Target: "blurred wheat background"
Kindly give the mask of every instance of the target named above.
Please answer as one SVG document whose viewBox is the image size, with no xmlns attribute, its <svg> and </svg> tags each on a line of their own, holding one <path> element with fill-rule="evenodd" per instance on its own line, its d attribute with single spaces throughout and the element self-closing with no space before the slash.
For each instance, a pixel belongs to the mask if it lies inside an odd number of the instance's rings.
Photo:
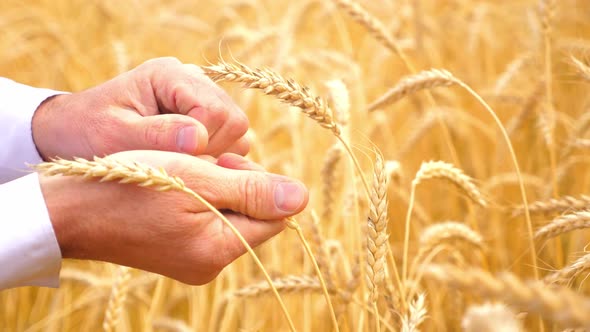
<svg viewBox="0 0 590 332">
<path fill-rule="evenodd" d="M 588 187 L 590 180 L 589 94 L 590 90 L 590 1 L 580 0 L 357 0 L 319 1 L 227 0 L 205 1 L 175 0 L 118 1 L 112 0 L 1 0 L 0 9 L 0 75 L 35 86 L 73 92 L 92 87 L 153 57 L 174 56 L 187 63 L 206 65 L 220 61 L 270 69 L 305 86 L 328 101 L 376 196 L 368 198 L 352 163 L 333 135 L 293 107 L 238 84 L 221 83 L 250 117 L 254 142 L 250 157 L 272 171 L 299 178 L 311 189 L 309 208 L 297 218 L 322 270 L 340 331 L 520 331 L 551 331 L 590 326 L 590 289 L 585 281 L 590 267 L 590 256 L 586 257 L 590 222 Z M 256 265 L 248 255 L 229 265 L 213 283 L 195 288 L 152 274 L 97 262 L 64 261 L 59 289 L 19 288 L 0 292 L 0 329 L 4 331 L 252 331 L 284 331 L 290 328 Z M 294 231 L 289 229 L 255 250 L 275 282 L 298 331 L 335 331 L 317 275 Z M 521 173 L 518 177 L 506 140 L 483 104 L 459 85 L 433 87 L 410 80 L 403 99 L 368 110 L 371 104 L 404 78 L 432 68 L 447 70 L 481 96 L 499 117 L 513 145 Z M 403 251 L 409 202 L 413 205 L 406 258 Z M 519 177 L 525 186 L 530 212 L 530 225 L 519 187 Z M 370 259 L 383 247 L 388 253 L 375 263 Z M 423 164 L 430 160 L 447 162 Z"/>
</svg>

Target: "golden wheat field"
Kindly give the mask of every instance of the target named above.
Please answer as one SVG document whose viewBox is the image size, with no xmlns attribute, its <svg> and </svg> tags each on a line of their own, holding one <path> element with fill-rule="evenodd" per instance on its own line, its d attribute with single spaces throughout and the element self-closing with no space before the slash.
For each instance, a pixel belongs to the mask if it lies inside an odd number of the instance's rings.
<svg viewBox="0 0 590 332">
<path fill-rule="evenodd" d="M 239 258 L 206 286 L 189 286 L 157 275 L 100 262 L 64 261 L 59 289 L 23 288 L 0 291 L 0 331 L 450 331 L 570 331 L 590 328 L 590 288 L 585 280 L 590 272 L 590 232 L 590 193 L 590 97 L 590 0 L 327 0 L 276 1 L 270 0 L 133 0 L 1 0 L 0 11 L 0 75 L 35 86 L 75 92 L 97 85 L 154 57 L 171 56 L 202 66 L 206 73 L 224 87 L 249 116 L 253 146 L 249 157 L 270 171 L 298 178 L 310 188 L 310 204 L 283 233 L 254 250 L 272 280 L 270 284 L 250 254 Z M 310 245 L 311 259 L 302 239 Z"/>
</svg>

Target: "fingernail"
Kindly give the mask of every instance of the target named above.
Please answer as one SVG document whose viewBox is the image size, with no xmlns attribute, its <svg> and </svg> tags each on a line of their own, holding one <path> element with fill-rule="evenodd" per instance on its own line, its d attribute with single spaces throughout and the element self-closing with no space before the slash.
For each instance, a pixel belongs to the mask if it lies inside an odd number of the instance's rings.
<svg viewBox="0 0 590 332">
<path fill-rule="evenodd" d="M 184 153 L 193 154 L 197 149 L 198 141 L 197 130 L 195 126 L 188 126 L 179 130 L 177 134 L 176 142 L 178 150 Z"/>
<path fill-rule="evenodd" d="M 275 187 L 274 193 L 275 205 L 281 210 L 287 212 L 293 212 L 299 209 L 303 202 L 305 198 L 305 189 L 299 184 L 291 182 L 279 182 Z"/>
</svg>

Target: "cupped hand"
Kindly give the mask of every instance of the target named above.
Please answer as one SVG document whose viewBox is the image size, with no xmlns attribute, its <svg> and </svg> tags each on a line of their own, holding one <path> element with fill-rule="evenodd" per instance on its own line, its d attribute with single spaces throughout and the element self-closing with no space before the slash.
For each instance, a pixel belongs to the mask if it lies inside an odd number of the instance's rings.
<svg viewBox="0 0 590 332">
<path fill-rule="evenodd" d="M 194 155 L 206 154 L 216 156 L 229 151 L 245 156 L 249 149 L 249 143 L 245 135 L 249 125 L 245 114 L 220 87 L 213 82 L 195 65 L 185 64 L 174 58 L 160 58 L 148 61 L 134 69 L 98 86 L 81 92 L 56 96 L 42 103 L 35 113 L 32 124 L 33 138 L 42 157 L 46 160 L 56 157 L 62 158 L 103 156 L 122 151 L 146 149 L 179 152 Z"/>
<path fill-rule="evenodd" d="M 216 216 L 196 200 L 185 193 L 176 191 L 160 192 L 130 184 L 101 183 L 68 176 L 40 177 L 41 186 L 63 257 L 106 261 L 129 266 L 165 275 L 189 284 L 202 284 L 210 281 L 228 264 L 247 251 L 230 229 Z M 282 231 L 285 226 L 283 219 L 302 211 L 308 202 L 308 192 L 303 184 L 283 176 L 263 172 L 261 167 L 236 154 L 224 154 L 213 162 L 183 154 L 155 151 L 128 151 L 108 157 L 140 162 L 156 167 L 162 167 L 171 175 L 179 176 L 191 188 L 223 213 L 241 233 L 251 246 L 256 246 Z"/>
</svg>

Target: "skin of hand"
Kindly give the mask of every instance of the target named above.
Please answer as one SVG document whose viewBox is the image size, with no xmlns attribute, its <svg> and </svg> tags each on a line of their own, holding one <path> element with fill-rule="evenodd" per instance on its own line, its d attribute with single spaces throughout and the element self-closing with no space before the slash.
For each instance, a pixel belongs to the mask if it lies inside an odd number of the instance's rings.
<svg viewBox="0 0 590 332">
<path fill-rule="evenodd" d="M 58 95 L 45 101 L 36 110 L 32 123 L 33 138 L 40 154 L 46 160 L 56 157 L 68 159 L 75 157 L 91 158 L 131 150 L 159 150 L 198 155 L 204 154 L 214 156 L 227 152 L 245 155 L 249 149 L 249 143 L 245 135 L 249 126 L 247 117 L 225 92 L 205 75 L 198 66 L 182 63 L 174 58 L 158 58 L 146 62 L 136 68 L 105 83 L 78 93 Z"/>
<path fill-rule="evenodd" d="M 40 176 L 40 183 L 57 238 L 64 258 L 88 259 L 106 261 L 137 268 L 161 274 L 188 284 L 203 284 L 212 280 L 228 264 L 247 251 L 242 244 L 223 222 L 196 200 L 185 193 L 175 191 L 161 192 L 131 184 L 101 183 L 80 178 L 59 176 L 52 177 Z M 308 202 L 308 191 L 302 183 L 282 176 L 264 172 L 260 166 L 236 154 L 224 154 L 217 158 L 200 158 L 184 154 L 158 151 L 131 151 L 114 154 L 113 158 L 143 162 L 154 167 L 164 167 L 169 174 L 179 176 L 191 188 L 223 213 L 241 233 L 251 246 L 256 246 L 282 231 L 285 226 L 283 219 L 302 211 Z"/>
</svg>

